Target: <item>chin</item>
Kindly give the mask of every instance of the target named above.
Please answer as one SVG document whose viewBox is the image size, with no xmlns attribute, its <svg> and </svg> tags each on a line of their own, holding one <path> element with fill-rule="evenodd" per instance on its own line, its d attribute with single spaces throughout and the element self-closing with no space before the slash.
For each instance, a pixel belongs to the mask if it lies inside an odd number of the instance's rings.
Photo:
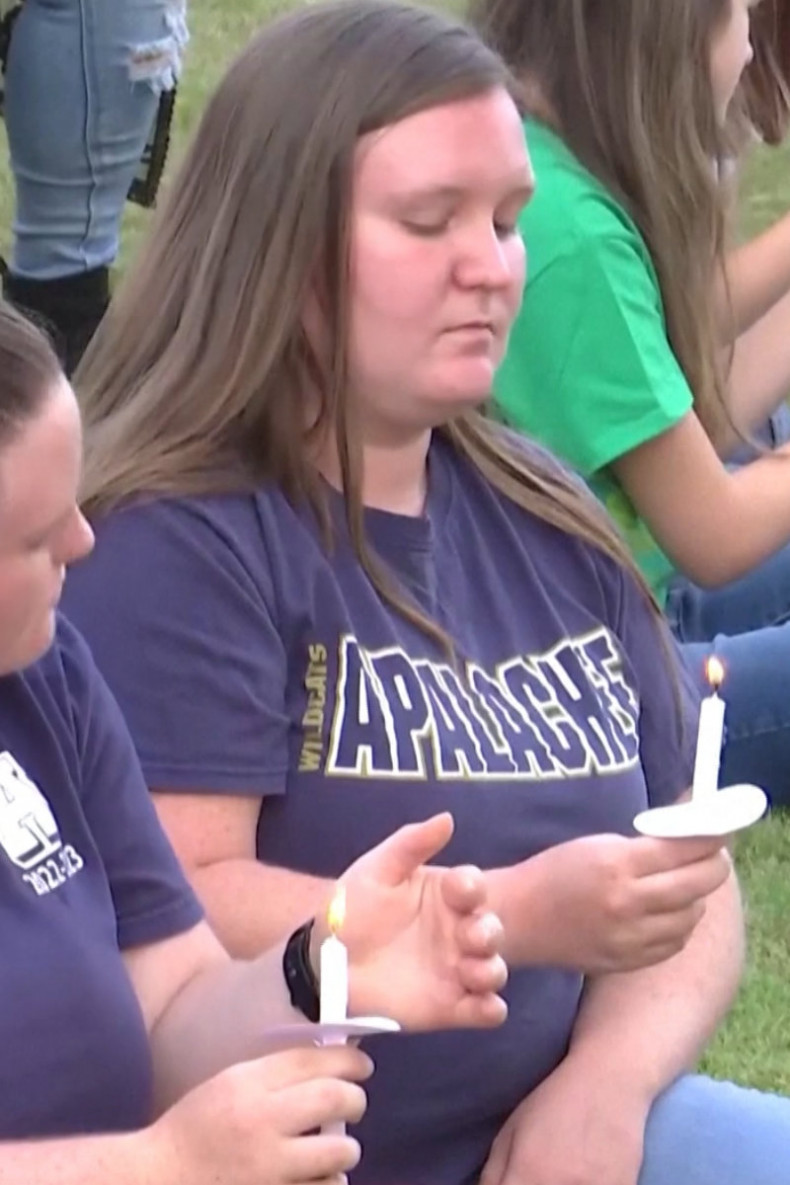
<svg viewBox="0 0 790 1185">
<path fill-rule="evenodd" d="M 439 427 L 459 416 L 481 409 L 491 397 L 494 372 L 493 366 L 472 366 L 444 367 L 422 376 L 418 388 L 414 389 L 413 408 L 417 419 L 427 426 Z"/>
<path fill-rule="evenodd" d="M 20 642 L 13 655 L 9 655 L 6 662 L 0 656 L 0 666 L 6 673 L 23 670 L 38 661 L 49 649 L 54 641 L 56 616 L 53 610 L 35 631 L 30 631 Z"/>
<path fill-rule="evenodd" d="M 482 358 L 471 363 L 467 361 L 465 365 L 454 368 L 454 372 L 446 373 L 438 384 L 438 389 L 446 391 L 448 401 L 456 400 L 469 406 L 473 406 L 484 402 L 491 396 L 496 372 L 496 365 L 487 358 Z"/>
<path fill-rule="evenodd" d="M 447 420 L 467 412 L 471 412 L 482 408 L 491 397 L 492 393 L 491 386 L 488 384 L 484 386 L 477 385 L 466 389 L 452 388 L 443 393 L 436 402 L 440 404 L 443 414 L 440 422 Z"/>
</svg>

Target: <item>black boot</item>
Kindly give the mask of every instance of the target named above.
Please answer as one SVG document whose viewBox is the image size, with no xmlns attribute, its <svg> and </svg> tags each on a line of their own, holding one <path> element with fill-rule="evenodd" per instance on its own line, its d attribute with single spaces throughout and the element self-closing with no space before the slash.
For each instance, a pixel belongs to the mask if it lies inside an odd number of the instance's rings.
<svg viewBox="0 0 790 1185">
<path fill-rule="evenodd" d="M 110 297 L 108 268 L 100 267 L 89 271 L 51 280 L 33 280 L 16 275 L 6 270 L 3 276 L 3 296 L 49 334 L 68 376 L 72 375 L 108 306 Z"/>
</svg>

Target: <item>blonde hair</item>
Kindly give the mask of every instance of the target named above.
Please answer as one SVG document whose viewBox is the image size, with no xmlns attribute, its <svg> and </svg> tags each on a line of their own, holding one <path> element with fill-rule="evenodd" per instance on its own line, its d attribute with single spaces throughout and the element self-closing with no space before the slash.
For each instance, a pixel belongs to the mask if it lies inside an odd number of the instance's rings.
<svg viewBox="0 0 790 1185">
<path fill-rule="evenodd" d="M 501 60 L 462 23 L 392 0 L 348 0 L 298 10 L 272 24 L 254 39 L 231 68 L 210 103 L 138 263 L 119 291 L 76 376 L 86 425 L 85 509 L 93 519 L 131 498 L 245 490 L 265 481 L 276 483 L 292 501 L 308 503 L 329 531 L 323 490 L 312 459 L 316 442 L 336 434 L 350 533 L 358 558 L 382 596 L 427 633 L 446 640 L 392 581 L 365 542 L 360 481 L 360 443 L 353 434 L 347 403 L 348 268 L 352 165 L 358 137 L 429 107 L 503 87 L 512 89 L 512 80 Z M 640 579 L 625 547 L 600 508 L 553 464 L 535 461 L 501 428 L 475 412 L 442 429 L 459 451 L 499 490 L 534 515 L 590 543 Z M 329 357 L 319 357 L 303 330 L 305 296 L 316 283 L 326 315 Z M 307 391 L 319 408 L 308 430 Z"/>
<path fill-rule="evenodd" d="M 722 334 L 712 296 L 714 278 L 723 269 L 731 195 L 722 181 L 722 164 L 733 148 L 732 127 L 723 130 L 716 108 L 710 71 L 712 41 L 729 14 L 732 0 L 528 0 L 473 0 L 473 18 L 482 35 L 540 98 L 538 117 L 548 116 L 574 154 L 627 209 L 644 237 L 659 278 L 669 341 L 694 394 L 695 410 L 712 439 L 731 424 L 726 395 L 727 363 L 721 352 Z"/>
</svg>

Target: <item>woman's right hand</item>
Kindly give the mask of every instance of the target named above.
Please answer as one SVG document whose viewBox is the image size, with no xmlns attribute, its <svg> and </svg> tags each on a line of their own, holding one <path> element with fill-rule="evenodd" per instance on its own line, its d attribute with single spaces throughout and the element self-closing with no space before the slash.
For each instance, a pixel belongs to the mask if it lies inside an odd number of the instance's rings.
<svg viewBox="0 0 790 1185">
<path fill-rule="evenodd" d="M 366 1096 L 360 1084 L 373 1071 L 370 1059 L 357 1048 L 305 1046 L 232 1067 L 190 1092 L 161 1117 L 152 1130 L 160 1160 L 158 1179 L 169 1185 L 295 1185 L 336 1182 L 359 1162 L 360 1145 L 351 1137 L 317 1132 L 324 1124 L 359 1122 L 366 1108 Z"/>
<path fill-rule="evenodd" d="M 704 914 L 705 899 L 724 884 L 733 869 L 721 838 L 671 840 L 598 834 L 557 845 L 512 868 L 500 870 L 493 875 L 501 879 L 492 896 L 506 927 L 505 952 L 509 961 L 570 967 L 590 975 L 634 970 L 666 960 L 683 949 Z"/>
</svg>

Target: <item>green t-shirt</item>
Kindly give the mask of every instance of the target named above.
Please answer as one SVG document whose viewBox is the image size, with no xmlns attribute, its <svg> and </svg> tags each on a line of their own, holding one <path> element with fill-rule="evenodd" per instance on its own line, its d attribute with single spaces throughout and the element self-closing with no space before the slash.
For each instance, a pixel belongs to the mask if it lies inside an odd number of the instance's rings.
<svg viewBox="0 0 790 1185">
<path fill-rule="evenodd" d="M 673 426 L 692 409 L 692 393 L 669 343 L 657 275 L 643 239 L 630 216 L 547 128 L 529 119 L 526 130 L 537 181 L 535 195 L 519 221 L 528 252 L 528 278 L 521 311 L 512 330 L 507 354 L 496 379 L 495 394 L 502 416 L 515 427 L 546 445 L 580 472 L 619 525 L 638 564 L 661 602 L 674 569 L 607 466 L 615 459 Z"/>
</svg>

